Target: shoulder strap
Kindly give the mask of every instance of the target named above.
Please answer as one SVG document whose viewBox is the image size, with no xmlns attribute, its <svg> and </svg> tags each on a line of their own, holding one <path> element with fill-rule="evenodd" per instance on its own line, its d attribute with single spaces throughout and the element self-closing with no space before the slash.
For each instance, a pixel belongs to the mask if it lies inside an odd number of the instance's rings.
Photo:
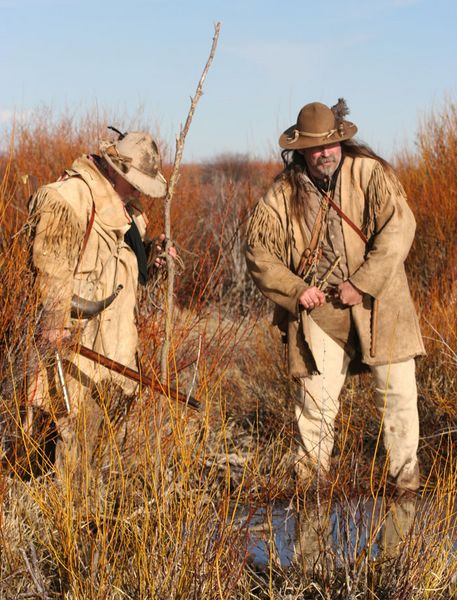
<svg viewBox="0 0 457 600">
<path fill-rule="evenodd" d="M 309 245 L 302 254 L 297 271 L 298 276 L 303 276 L 306 269 L 312 261 L 316 250 L 317 250 L 319 238 L 323 225 L 325 208 L 321 204 L 319 207 L 318 213 L 315 220 L 311 234 L 311 239 Z M 300 229 L 302 229 L 302 225 L 300 222 Z M 303 236 L 303 229 L 302 234 Z"/>
<path fill-rule="evenodd" d="M 74 273 L 76 273 L 79 267 L 84 253 L 87 245 L 88 241 L 93 225 L 95 217 L 95 204 L 92 198 L 92 205 L 90 218 L 86 230 L 82 246 L 79 255 L 77 263 L 75 268 Z"/>
<path fill-rule="evenodd" d="M 301 257 L 298 269 L 297 270 L 297 274 L 301 276 L 305 273 L 306 268 L 312 261 L 317 248 L 323 222 L 324 214 L 324 207 L 321 205 L 313 227 L 310 244 L 304 251 Z M 355 232 L 365 244 L 369 241 L 366 236 L 360 229 L 342 210 L 332 199 L 328 194 L 323 193 L 323 197 L 328 203 L 337 213 Z"/>
<path fill-rule="evenodd" d="M 330 205 L 338 214 L 357 234 L 362 240 L 365 244 L 368 242 L 368 238 L 365 235 L 342 210 L 328 195 L 325 195 Z"/>
</svg>

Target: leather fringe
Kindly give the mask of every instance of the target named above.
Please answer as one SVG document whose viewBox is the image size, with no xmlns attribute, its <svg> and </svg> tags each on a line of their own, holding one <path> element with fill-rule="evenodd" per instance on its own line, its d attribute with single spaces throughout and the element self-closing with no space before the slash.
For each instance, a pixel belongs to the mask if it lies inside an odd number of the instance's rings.
<svg viewBox="0 0 457 600">
<path fill-rule="evenodd" d="M 388 174 L 379 162 L 373 169 L 367 189 L 367 211 L 366 209 L 362 230 L 368 239 L 376 230 L 376 222 L 377 216 L 389 195 L 405 196 L 405 192 L 397 178 L 393 175 Z"/>
<path fill-rule="evenodd" d="M 260 200 L 257 205 L 250 220 L 247 236 L 247 242 L 249 246 L 254 247 L 259 245 L 283 262 L 287 264 L 286 237 L 280 222 L 272 210 L 267 206 L 263 200 Z"/>
<path fill-rule="evenodd" d="M 29 202 L 29 228 L 33 233 L 42 217 L 46 217 L 47 226 L 41 237 L 42 250 L 54 256 L 64 256 L 71 263 L 77 260 L 84 236 L 84 232 L 76 215 L 72 209 L 63 199 L 57 191 L 44 185 L 31 198 Z"/>
</svg>

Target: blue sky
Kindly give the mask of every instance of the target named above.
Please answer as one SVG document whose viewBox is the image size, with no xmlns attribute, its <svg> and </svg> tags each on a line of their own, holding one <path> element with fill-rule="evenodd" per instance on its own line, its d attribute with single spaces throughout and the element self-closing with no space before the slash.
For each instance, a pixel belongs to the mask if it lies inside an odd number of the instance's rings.
<svg viewBox="0 0 457 600">
<path fill-rule="evenodd" d="M 109 0 L 0 0 L 0 128 L 5 131 L 13 115 L 26 116 L 43 104 L 59 111 L 81 112 L 95 108 L 118 116 L 120 129 L 129 127 L 129 117 L 142 109 L 143 121 L 173 146 L 176 133 L 186 117 L 190 102 L 209 52 L 216 20 L 222 23 L 218 49 L 186 142 L 184 160 L 204 160 L 229 152 L 268 158 L 278 151 L 277 140 L 280 133 L 294 122 L 301 105 L 317 100 L 330 105 L 343 95 L 351 108 L 350 118 L 359 126 L 359 137 L 388 158 L 406 146 L 412 149 L 418 124 L 432 110 L 439 111 L 446 99 L 457 100 L 457 3 L 453 0 L 330 0 L 326 2 L 305 0 Z"/>
</svg>

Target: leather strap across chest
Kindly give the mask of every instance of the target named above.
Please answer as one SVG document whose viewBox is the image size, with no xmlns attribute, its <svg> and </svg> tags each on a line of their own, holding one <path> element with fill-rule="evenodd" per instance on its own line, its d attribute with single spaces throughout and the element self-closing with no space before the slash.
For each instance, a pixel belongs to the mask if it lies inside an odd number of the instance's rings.
<svg viewBox="0 0 457 600">
<path fill-rule="evenodd" d="M 87 245 L 89 238 L 93 225 L 95 217 L 95 204 L 92 199 L 92 205 L 90 218 L 87 226 L 82 246 L 79 255 L 77 263 L 75 268 L 74 273 L 76 273 L 79 267 Z"/>
<path fill-rule="evenodd" d="M 321 192 L 324 201 L 319 208 L 317 216 L 312 229 L 310 244 L 304 251 L 301 257 L 297 272 L 298 276 L 304 276 L 313 261 L 319 258 L 319 242 L 322 237 L 322 229 L 326 220 L 325 217 L 329 206 L 331 206 L 337 213 L 355 232 L 366 245 L 368 238 L 360 229 L 344 212 L 333 200 L 329 194 Z"/>
<path fill-rule="evenodd" d="M 324 194 L 328 201 L 330 205 L 345 222 L 353 229 L 366 245 L 368 239 L 362 231 L 355 224 L 342 210 L 328 195 Z"/>
</svg>

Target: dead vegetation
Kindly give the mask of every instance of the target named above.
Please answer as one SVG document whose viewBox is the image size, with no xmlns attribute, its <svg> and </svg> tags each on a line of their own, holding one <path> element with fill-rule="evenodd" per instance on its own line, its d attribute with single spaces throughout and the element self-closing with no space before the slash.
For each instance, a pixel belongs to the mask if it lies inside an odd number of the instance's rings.
<svg viewBox="0 0 457 600">
<path fill-rule="evenodd" d="M 424 332 L 428 356 L 418 361 L 421 427 L 420 458 L 423 470 L 423 491 L 406 530 L 376 555 L 373 549 L 389 526 L 390 517 L 369 507 L 388 503 L 392 495 L 386 480 L 385 457 L 379 451 L 379 417 L 375 412 L 369 376 L 361 375 L 348 381 L 339 417 L 332 477 L 309 490 L 297 489 L 292 475 L 291 454 L 294 433 L 291 406 L 294 385 L 285 377 L 283 350 L 279 338 L 269 325 L 270 307 L 259 297 L 246 273 L 242 248 L 249 211 L 281 166 L 237 156 L 218 157 L 210 164 L 183 166 L 172 209 L 173 231 L 186 268 L 177 278 L 173 336 L 170 353 L 170 378 L 179 391 L 191 391 L 205 406 L 200 416 L 184 410 L 170 397 L 163 423 L 157 410 L 158 395 L 143 389 L 128 415 L 125 436 L 108 419 L 98 433 L 97 455 L 85 471 L 81 485 L 58 481 L 53 474 L 52 451 L 56 433 L 44 414 L 33 433 L 25 427 L 25 376 L 34 370 L 29 358 L 40 317 L 28 261 L 30 244 L 24 224 L 30 186 L 52 180 L 80 153 L 95 149 L 108 121 L 88 116 L 82 120 L 56 119 L 46 109 L 15 131 L 10 152 L 0 157 L 0 264 L 2 315 L 0 319 L 0 432 L 3 456 L 0 482 L 1 598 L 133 599 L 162 598 L 300 598 L 447 599 L 457 593 L 451 582 L 457 571 L 455 520 L 457 424 L 457 317 L 456 228 L 457 110 L 451 103 L 443 115 L 434 115 L 422 124 L 416 153 L 398 157 L 398 170 L 418 222 L 416 242 L 408 262 L 412 290 Z M 139 316 L 142 367 L 150 377 L 158 374 L 163 334 L 163 286 L 143 290 Z M 288 502 L 299 516 L 302 548 L 286 567 L 279 558 L 270 508 L 277 502 Z M 259 508 L 266 511 L 262 531 L 268 558 L 263 569 L 253 564 L 247 553 L 248 529 Z M 163 230 L 159 203 L 150 206 L 151 237 Z M 368 526 L 366 540 L 348 526 L 355 520 Z M 108 404 L 111 390 L 103 392 Z"/>
</svg>

